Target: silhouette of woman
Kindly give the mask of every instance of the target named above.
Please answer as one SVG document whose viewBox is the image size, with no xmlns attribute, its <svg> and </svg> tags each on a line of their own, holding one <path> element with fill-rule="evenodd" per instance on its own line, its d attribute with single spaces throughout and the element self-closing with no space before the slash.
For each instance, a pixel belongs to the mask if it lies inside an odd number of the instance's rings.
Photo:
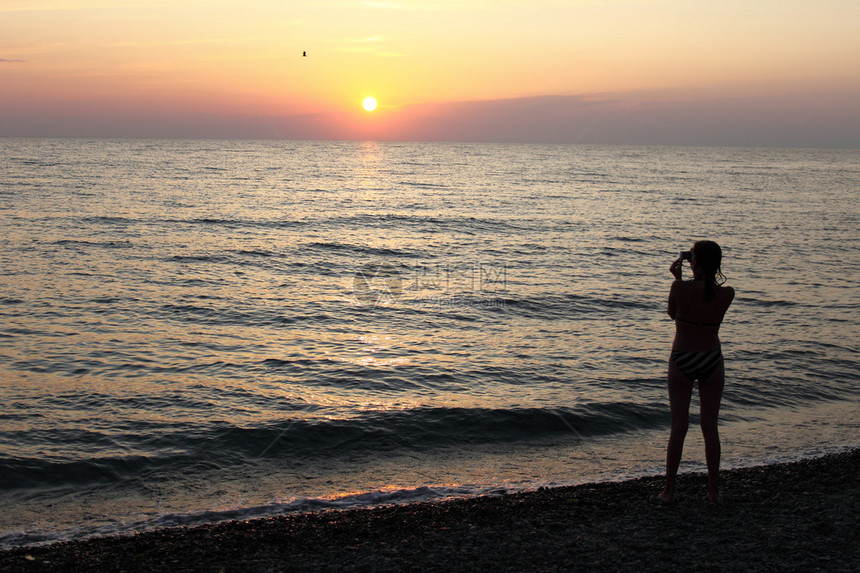
<svg viewBox="0 0 860 573">
<path fill-rule="evenodd" d="M 677 325 L 668 368 L 668 387 L 671 416 L 671 428 L 667 451 L 665 488 L 658 498 L 662 503 L 671 503 L 675 496 L 675 483 L 689 421 L 689 409 L 694 381 L 698 381 L 700 402 L 700 424 L 704 439 L 709 482 L 709 500 L 715 503 L 720 499 L 718 475 L 721 451 L 717 423 L 725 376 L 723 360 L 718 332 L 726 312 L 733 300 L 734 288 L 721 286 L 725 279 L 720 270 L 722 253 L 718 244 L 712 241 L 697 241 L 691 251 L 684 253 L 671 265 L 670 271 L 675 278 L 669 293 L 667 312 Z M 693 281 L 682 281 L 682 261 L 688 257 L 693 273 Z"/>
</svg>

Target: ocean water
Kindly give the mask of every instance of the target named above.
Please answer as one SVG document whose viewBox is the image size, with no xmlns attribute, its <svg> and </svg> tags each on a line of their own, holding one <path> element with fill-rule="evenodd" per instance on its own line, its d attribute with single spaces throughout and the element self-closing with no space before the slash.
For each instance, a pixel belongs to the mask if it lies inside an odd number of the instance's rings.
<svg viewBox="0 0 860 573">
<path fill-rule="evenodd" d="M 724 247 L 724 272 L 738 293 L 721 331 L 728 373 L 721 418 L 724 468 L 800 458 L 859 446 L 860 152 L 849 150 L 739 149 L 402 143 L 0 139 L 0 548 L 209 521 L 510 491 L 662 473 L 669 418 L 664 374 L 674 325 L 664 312 L 672 261 L 696 239 L 713 238 Z M 701 437 L 691 426 L 682 471 L 700 470 L 705 462 Z"/>
</svg>

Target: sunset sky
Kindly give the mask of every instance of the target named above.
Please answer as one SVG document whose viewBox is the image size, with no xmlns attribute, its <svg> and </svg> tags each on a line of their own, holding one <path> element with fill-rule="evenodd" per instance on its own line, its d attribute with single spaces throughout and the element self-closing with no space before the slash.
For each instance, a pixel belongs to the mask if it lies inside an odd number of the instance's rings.
<svg viewBox="0 0 860 573">
<path fill-rule="evenodd" d="M 0 0 L 0 136 L 196 137 L 488 141 L 582 143 L 860 147 L 860 3 L 855 0 L 724 0 L 720 2 L 684 0 L 386 0 L 382 1 L 214 0 Z M 370 95 L 379 102 L 375 111 L 366 111 L 361 102 Z"/>
</svg>

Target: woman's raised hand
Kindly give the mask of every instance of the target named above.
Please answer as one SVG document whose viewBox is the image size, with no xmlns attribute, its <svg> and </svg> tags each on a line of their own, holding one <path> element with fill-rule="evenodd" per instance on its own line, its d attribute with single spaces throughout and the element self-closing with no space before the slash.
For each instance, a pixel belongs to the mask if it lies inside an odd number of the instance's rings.
<svg viewBox="0 0 860 573">
<path fill-rule="evenodd" d="M 679 258 L 670 266 L 670 271 L 674 277 L 678 280 L 682 280 L 682 267 L 683 259 Z"/>
</svg>

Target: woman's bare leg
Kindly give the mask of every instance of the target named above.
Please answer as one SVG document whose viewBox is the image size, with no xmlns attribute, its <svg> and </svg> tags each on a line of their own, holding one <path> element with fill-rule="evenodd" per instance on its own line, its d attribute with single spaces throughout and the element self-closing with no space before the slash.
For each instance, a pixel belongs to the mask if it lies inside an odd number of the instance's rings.
<svg viewBox="0 0 860 573">
<path fill-rule="evenodd" d="M 721 448 L 718 430 L 718 417 L 725 380 L 724 366 L 721 362 L 706 382 L 699 384 L 700 409 L 700 423 L 705 445 L 705 452 L 709 478 L 709 498 L 712 503 L 718 502 L 720 498 L 719 489 L 719 471 L 721 452 Z"/>
<path fill-rule="evenodd" d="M 671 418 L 671 428 L 667 451 L 666 474 L 666 482 L 663 492 L 657 497 L 664 503 L 671 503 L 674 499 L 676 478 L 682 454 L 684 442 L 689 424 L 689 408 L 692 392 L 692 384 L 670 360 L 668 374 L 668 384 Z"/>
</svg>

